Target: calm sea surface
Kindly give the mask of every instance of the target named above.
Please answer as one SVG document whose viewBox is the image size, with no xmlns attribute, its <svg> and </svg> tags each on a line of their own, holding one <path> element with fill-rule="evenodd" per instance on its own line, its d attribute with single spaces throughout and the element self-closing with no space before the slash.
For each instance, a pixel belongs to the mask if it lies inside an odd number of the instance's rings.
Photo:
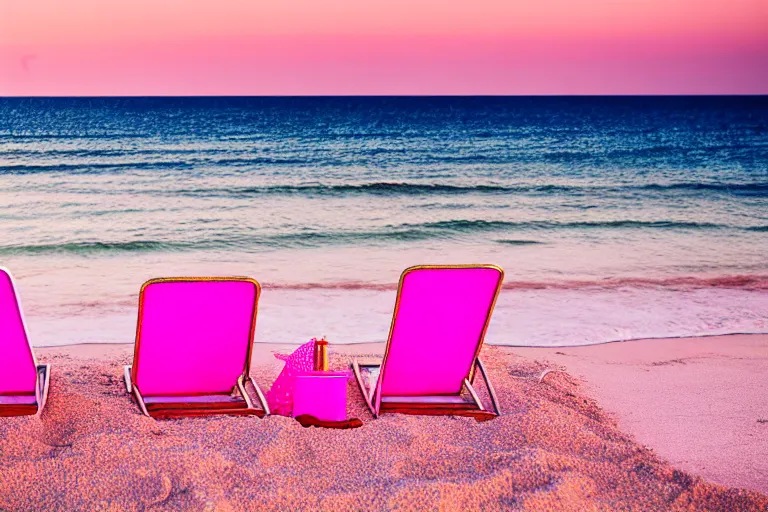
<svg viewBox="0 0 768 512">
<path fill-rule="evenodd" d="M 506 269 L 506 282 L 487 337 L 490 343 L 522 345 L 573 345 L 621 339 L 740 332 L 768 332 L 768 97 L 622 97 L 539 98 L 270 98 L 0 99 L 0 263 L 16 277 L 33 345 L 49 345 L 91 341 L 130 342 L 134 338 L 138 291 L 143 281 L 160 276 L 251 275 L 263 284 L 256 340 L 297 343 L 324 333 L 333 343 L 385 340 L 400 272 L 410 265 L 429 263 L 495 263 Z"/>
</svg>

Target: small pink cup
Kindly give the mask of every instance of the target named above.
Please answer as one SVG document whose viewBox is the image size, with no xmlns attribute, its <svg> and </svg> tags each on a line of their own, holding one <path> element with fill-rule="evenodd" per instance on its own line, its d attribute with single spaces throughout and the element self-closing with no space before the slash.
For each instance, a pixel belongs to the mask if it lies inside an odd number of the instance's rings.
<svg viewBox="0 0 768 512">
<path fill-rule="evenodd" d="M 310 372 L 303 375 L 295 377 L 294 390 L 293 417 L 307 414 L 324 421 L 343 421 L 347 419 L 346 412 L 348 372 Z"/>
</svg>

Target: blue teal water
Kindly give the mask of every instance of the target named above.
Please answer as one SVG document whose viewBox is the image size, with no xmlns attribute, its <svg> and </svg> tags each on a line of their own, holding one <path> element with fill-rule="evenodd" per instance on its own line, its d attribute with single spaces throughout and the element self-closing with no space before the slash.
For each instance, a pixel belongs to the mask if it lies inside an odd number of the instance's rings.
<svg viewBox="0 0 768 512">
<path fill-rule="evenodd" d="M 506 286 L 489 336 L 494 343 L 568 345 L 645 336 L 768 331 L 768 97 L 509 97 L 443 98 L 0 98 L 0 263 L 15 273 L 30 323 L 35 323 L 41 345 L 92 340 L 131 341 L 137 293 L 142 280 L 161 275 L 251 274 L 266 285 L 259 330 L 270 341 L 300 341 L 325 329 L 344 342 L 385 338 L 399 272 L 409 265 L 423 263 L 492 262 L 506 268 Z"/>
</svg>

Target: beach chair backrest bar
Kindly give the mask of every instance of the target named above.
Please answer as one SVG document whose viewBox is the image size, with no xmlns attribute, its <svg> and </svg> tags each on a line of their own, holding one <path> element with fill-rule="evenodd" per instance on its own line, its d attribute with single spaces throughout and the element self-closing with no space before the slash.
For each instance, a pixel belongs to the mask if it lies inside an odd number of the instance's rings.
<svg viewBox="0 0 768 512">
<path fill-rule="evenodd" d="M 461 391 L 463 380 L 473 375 L 474 367 L 503 278 L 503 269 L 492 265 L 470 266 L 419 266 L 406 269 L 401 276 L 393 319 L 381 371 L 380 396 L 415 396 L 456 394 Z"/>
<path fill-rule="evenodd" d="M 134 360 L 131 378 L 144 396 L 192 395 L 230 392 L 241 375 L 248 375 L 255 325 L 260 286 L 255 280 L 248 278 L 166 278 L 151 280 L 144 284 L 140 293 Z"/>
<path fill-rule="evenodd" d="M 13 281 L 8 271 L 0 267 L 0 394 L 17 395 L 34 394 L 37 380 L 36 362 L 28 340 L 20 306 Z"/>
</svg>

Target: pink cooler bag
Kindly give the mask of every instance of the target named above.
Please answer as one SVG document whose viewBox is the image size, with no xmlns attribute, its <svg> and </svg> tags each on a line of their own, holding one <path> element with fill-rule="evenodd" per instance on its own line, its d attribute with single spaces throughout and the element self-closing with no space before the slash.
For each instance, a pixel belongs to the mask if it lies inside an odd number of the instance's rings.
<svg viewBox="0 0 768 512">
<path fill-rule="evenodd" d="M 276 358 L 285 361 L 285 366 L 267 394 L 267 400 L 273 414 L 296 417 L 307 414 L 324 421 L 346 421 L 346 405 L 348 372 L 313 372 L 313 356 L 315 341 L 314 339 L 298 347 L 291 355 L 275 354 Z"/>
</svg>

